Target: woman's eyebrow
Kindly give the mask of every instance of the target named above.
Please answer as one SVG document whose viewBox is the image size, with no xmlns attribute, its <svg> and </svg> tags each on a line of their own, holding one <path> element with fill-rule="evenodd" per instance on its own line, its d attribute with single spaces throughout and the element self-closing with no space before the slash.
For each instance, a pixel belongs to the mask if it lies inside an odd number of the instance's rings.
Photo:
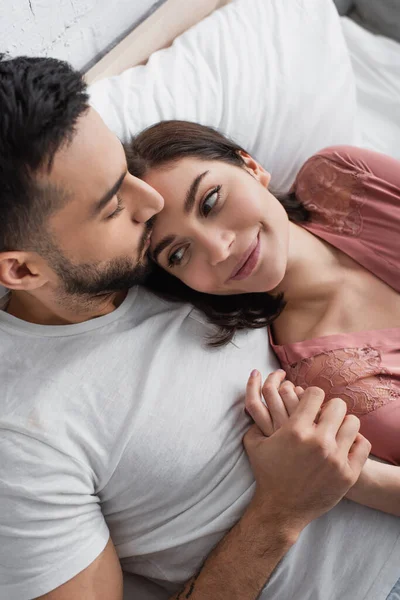
<svg viewBox="0 0 400 600">
<path fill-rule="evenodd" d="M 209 169 L 196 177 L 191 184 L 188 190 L 185 198 L 184 207 L 184 212 L 187 216 L 192 211 L 194 206 L 199 186 L 202 180 L 209 172 Z M 174 235 L 168 235 L 163 238 L 157 245 L 153 251 L 151 251 L 151 255 L 154 261 L 157 261 L 158 257 L 163 250 L 167 247 L 175 240 L 176 236 Z"/>
<path fill-rule="evenodd" d="M 202 180 L 209 172 L 208 170 L 198 175 L 195 179 L 194 179 L 187 192 L 184 204 L 184 212 L 187 216 L 191 212 L 195 203 L 196 195 L 200 184 Z"/>
<path fill-rule="evenodd" d="M 160 253 L 174 241 L 176 236 L 174 235 L 169 235 L 162 238 L 162 240 L 156 245 L 155 249 L 150 252 L 152 258 L 156 263 Z"/>
</svg>

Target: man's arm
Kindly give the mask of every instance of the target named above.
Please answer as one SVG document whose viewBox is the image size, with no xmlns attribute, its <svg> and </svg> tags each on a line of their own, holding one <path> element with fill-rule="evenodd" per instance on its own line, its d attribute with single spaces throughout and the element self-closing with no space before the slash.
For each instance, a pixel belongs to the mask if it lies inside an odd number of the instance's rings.
<svg viewBox="0 0 400 600">
<path fill-rule="evenodd" d="M 123 596 L 123 586 L 122 571 L 117 554 L 111 540 L 109 540 L 104 550 L 93 563 L 74 578 L 50 592 L 36 599 L 38 600 L 122 600 Z"/>
<path fill-rule="evenodd" d="M 306 525 L 335 506 L 357 480 L 369 453 L 370 445 L 358 432 L 360 422 L 354 417 L 346 417 L 346 404 L 340 399 L 330 400 L 321 411 L 324 394 L 319 388 L 308 388 L 304 393 L 295 411 L 283 426 L 268 439 L 256 425 L 250 428 L 243 441 L 256 479 L 255 495 L 243 517 L 223 539 L 209 556 L 199 574 L 187 583 L 184 589 L 169 600 L 256 600 L 276 566 L 296 540 Z M 69 582 L 40 600 L 74 600 L 81 597 L 87 600 L 122 600 L 121 570 L 113 548 L 110 542 L 103 554 L 91 566 Z"/>
<path fill-rule="evenodd" d="M 184 589 L 169 600 L 211 600 L 255 600 L 258 596 L 277 565 L 297 539 L 297 535 L 286 528 L 283 523 L 271 518 L 263 519 L 263 512 L 256 505 L 252 504 L 241 519 L 229 533 L 225 536 L 208 558 L 200 572 L 185 585 Z"/>
<path fill-rule="evenodd" d="M 346 417 L 346 404 L 340 399 L 329 400 L 320 416 L 324 393 L 318 388 L 309 388 L 303 395 L 295 411 L 279 431 L 268 439 L 255 424 L 245 436 L 244 441 L 257 483 L 256 493 L 245 514 L 236 526 L 227 534 L 207 560 L 199 574 L 186 584 L 185 588 L 169 600 L 256 600 L 276 566 L 296 540 L 306 525 L 335 506 L 357 480 L 370 451 L 370 443 L 359 434 L 359 420 L 354 417 Z"/>
<path fill-rule="evenodd" d="M 186 599 L 199 600 L 236 600 L 255 600 L 276 566 L 295 540 L 285 531 L 281 523 L 273 522 L 269 519 L 265 522 L 261 519 L 263 512 L 252 504 L 238 523 L 223 539 L 208 558 L 201 572 L 187 583 L 184 589 L 169 600 L 182 600 Z M 122 600 L 123 594 L 122 571 L 113 545 L 110 540 L 105 549 L 91 565 L 75 577 L 53 591 L 35 600 Z M 133 595 L 130 600 L 141 600 Z"/>
</svg>

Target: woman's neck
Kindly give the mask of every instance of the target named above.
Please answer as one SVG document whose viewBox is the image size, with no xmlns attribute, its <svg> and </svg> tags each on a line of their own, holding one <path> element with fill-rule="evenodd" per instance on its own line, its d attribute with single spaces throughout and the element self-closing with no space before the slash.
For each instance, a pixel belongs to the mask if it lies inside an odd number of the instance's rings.
<svg viewBox="0 0 400 600">
<path fill-rule="evenodd" d="M 284 278 L 274 292 L 284 292 L 287 303 L 296 308 L 306 308 L 316 304 L 327 303 L 337 287 L 341 272 L 340 251 L 302 227 L 290 222 L 288 257 L 287 267 Z"/>
</svg>

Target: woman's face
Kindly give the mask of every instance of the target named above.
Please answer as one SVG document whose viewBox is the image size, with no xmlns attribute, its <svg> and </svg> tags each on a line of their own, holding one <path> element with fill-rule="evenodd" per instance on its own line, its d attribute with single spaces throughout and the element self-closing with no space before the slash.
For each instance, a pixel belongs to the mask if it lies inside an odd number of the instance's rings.
<svg viewBox="0 0 400 600">
<path fill-rule="evenodd" d="M 270 175 L 247 154 L 242 154 L 246 164 L 243 168 L 219 161 L 187 158 L 148 171 L 143 179 L 161 194 L 165 201 L 164 209 L 157 216 L 152 234 L 150 251 L 158 264 L 193 289 L 203 292 L 222 295 L 273 290 L 282 280 L 286 269 L 288 250 L 289 222 L 286 212 L 280 203 L 268 190 Z"/>
</svg>

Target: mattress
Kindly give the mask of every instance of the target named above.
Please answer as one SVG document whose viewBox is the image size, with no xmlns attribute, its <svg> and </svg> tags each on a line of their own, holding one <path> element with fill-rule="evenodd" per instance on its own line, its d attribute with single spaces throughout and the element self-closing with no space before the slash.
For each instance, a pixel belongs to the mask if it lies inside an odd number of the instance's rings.
<svg viewBox="0 0 400 600">
<path fill-rule="evenodd" d="M 358 109 L 358 121 L 360 133 L 359 145 L 384 153 L 400 160 L 400 43 L 388 38 L 371 33 L 347 17 L 342 17 L 342 27 L 352 61 L 356 81 Z"/>
</svg>

